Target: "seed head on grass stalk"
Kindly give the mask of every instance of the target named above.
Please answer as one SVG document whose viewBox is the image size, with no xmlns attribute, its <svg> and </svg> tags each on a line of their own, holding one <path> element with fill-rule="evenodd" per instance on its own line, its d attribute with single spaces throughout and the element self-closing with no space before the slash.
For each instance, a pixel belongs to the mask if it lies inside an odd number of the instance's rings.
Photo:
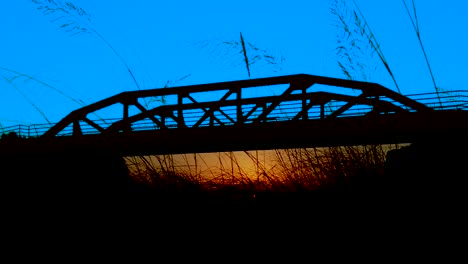
<svg viewBox="0 0 468 264">
<path fill-rule="evenodd" d="M 192 42 L 194 46 L 203 50 L 209 54 L 209 59 L 212 59 L 214 62 L 236 67 L 241 63 L 245 67 L 248 77 L 251 78 L 252 72 L 252 65 L 258 65 L 264 69 L 275 73 L 283 70 L 285 59 L 281 54 L 276 54 L 260 48 L 248 41 L 240 31 L 239 38 L 230 39 L 215 39 Z M 220 58 L 223 61 L 219 61 Z"/>
<path fill-rule="evenodd" d="M 375 36 L 355 0 L 353 0 L 353 7 L 349 7 L 346 0 L 332 0 L 330 11 L 337 19 L 335 26 L 343 32 L 337 36 L 338 42 L 337 50 L 338 64 L 343 73 L 350 79 L 354 79 L 360 75 L 366 82 L 369 74 L 369 66 L 363 63 L 361 59 L 371 59 L 376 52 L 379 59 L 392 79 L 398 92 L 401 93 L 399 86 L 393 73 Z"/>
<path fill-rule="evenodd" d="M 88 34 L 95 35 L 107 45 L 122 63 L 131 77 L 137 89 L 142 90 L 136 78 L 134 73 L 126 61 L 108 40 L 94 28 L 90 25 L 91 19 L 90 15 L 83 9 L 68 1 L 52 0 L 32 0 L 33 3 L 37 4 L 37 9 L 47 16 L 52 16 L 51 22 L 59 24 L 59 29 L 63 31 L 70 36 L 81 34 Z M 147 108 L 148 104 L 145 97 L 144 103 Z M 164 97 L 160 100 L 164 101 Z"/>
<path fill-rule="evenodd" d="M 38 5 L 37 9 L 47 16 L 52 16 L 51 23 L 58 23 L 60 29 L 70 36 L 81 34 L 93 34 L 103 41 L 116 55 L 124 65 L 134 82 L 139 91 L 140 87 L 132 71 L 127 63 L 112 45 L 96 30 L 89 24 L 91 22 L 91 18 L 86 11 L 70 2 L 67 1 L 63 2 L 59 0 L 32 0 L 32 2 Z"/>
</svg>

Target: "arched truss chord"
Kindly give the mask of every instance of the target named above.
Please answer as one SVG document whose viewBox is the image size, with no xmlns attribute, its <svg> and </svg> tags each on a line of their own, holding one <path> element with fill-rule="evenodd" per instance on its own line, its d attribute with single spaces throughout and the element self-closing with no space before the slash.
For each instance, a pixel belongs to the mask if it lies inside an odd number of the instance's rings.
<svg viewBox="0 0 468 264">
<path fill-rule="evenodd" d="M 81 136 L 86 134 L 83 130 L 83 126 L 91 127 L 100 134 L 123 133 L 130 133 L 134 130 L 148 130 L 187 129 L 205 126 L 213 127 L 218 126 L 244 126 L 242 125 L 317 119 L 330 119 L 344 117 L 351 115 L 364 115 L 389 114 L 403 112 L 425 112 L 434 110 L 424 104 L 397 93 L 379 84 L 303 74 L 284 76 L 176 87 L 125 92 L 116 95 L 74 111 L 60 121 L 43 134 L 42 138 L 50 138 L 58 136 L 67 128 L 72 127 L 72 136 Z M 111 122 L 108 126 L 104 126 L 96 120 L 89 119 L 88 115 L 120 103 L 123 107 L 122 115 Z M 280 95 L 249 98 L 243 97 L 243 92 L 256 87 L 282 84 L 289 85 Z M 141 104 L 138 100 L 166 96 L 177 96 L 176 102 L 151 108 Z M 314 91 L 314 85 L 322 85 L 354 90 L 358 92 L 353 95 L 319 91 Z M 194 98 L 194 94 L 202 92 L 226 92 L 219 100 L 199 102 Z M 140 111 L 133 115 L 129 113 L 129 107 L 134 107 Z"/>
</svg>

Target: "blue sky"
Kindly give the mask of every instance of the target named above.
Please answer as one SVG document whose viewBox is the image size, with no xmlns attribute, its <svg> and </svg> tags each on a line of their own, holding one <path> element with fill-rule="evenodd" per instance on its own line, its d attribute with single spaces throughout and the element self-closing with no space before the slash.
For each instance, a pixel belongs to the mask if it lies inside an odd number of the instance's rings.
<svg viewBox="0 0 468 264">
<path fill-rule="evenodd" d="M 77 102 L 92 103 L 121 92 L 138 89 L 126 67 L 131 69 L 141 90 L 162 87 L 168 82 L 173 86 L 229 81 L 249 78 L 238 47 L 231 43 L 239 42 L 241 31 L 245 41 L 263 51 L 260 55 L 274 56 L 276 65 L 268 64 L 263 57 L 250 66 L 251 78 L 256 78 L 301 73 L 346 78 L 338 66 L 337 41 L 344 31 L 336 26 L 337 17 L 329 10 L 335 0 L 246 1 L 210 1 L 90 0 L 60 1 L 64 3 L 70 2 L 86 11 L 89 16 L 80 16 L 78 21 L 89 33 L 64 32 L 71 27 L 59 28 L 67 20 L 54 20 L 62 13 L 42 14 L 31 0 L 2 1 L 0 13 L 0 124 L 4 126 L 35 123 L 57 122 L 71 111 L 81 107 Z M 420 34 L 438 87 L 445 90 L 468 90 L 467 65 L 468 58 L 467 51 L 466 16 L 468 0 L 415 0 Z M 434 92 L 434 86 L 423 53 L 402 0 L 356 0 L 388 63 L 403 94 Z M 396 91 L 395 85 L 379 58 L 362 44 L 363 53 L 353 59 L 365 65 L 362 71 L 353 73 L 354 79 L 376 82 Z M 353 1 L 347 0 L 348 11 L 354 8 Z M 406 1 L 412 12 L 412 0 Z"/>
</svg>

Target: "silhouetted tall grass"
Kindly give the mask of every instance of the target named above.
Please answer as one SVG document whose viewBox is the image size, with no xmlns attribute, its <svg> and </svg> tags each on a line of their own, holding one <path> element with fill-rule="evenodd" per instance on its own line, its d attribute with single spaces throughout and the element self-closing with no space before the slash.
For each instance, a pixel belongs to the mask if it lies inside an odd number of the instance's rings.
<svg viewBox="0 0 468 264">
<path fill-rule="evenodd" d="M 393 72 L 381 48 L 380 44 L 371 29 L 359 7 L 355 1 L 335 0 L 331 2 L 330 12 L 337 18 L 334 25 L 338 28 L 336 49 L 337 57 L 337 62 L 344 75 L 349 79 L 356 80 L 367 81 L 370 76 L 374 66 L 364 63 L 371 60 L 376 52 L 379 59 L 392 79 L 398 92 L 402 93 Z"/>
<path fill-rule="evenodd" d="M 93 27 L 90 25 L 91 19 L 85 10 L 71 2 L 67 2 L 46 0 L 33 0 L 31 1 L 37 5 L 37 9 L 41 11 L 44 15 L 52 17 L 51 23 L 59 23 L 59 28 L 71 36 L 79 34 L 92 34 L 96 36 L 100 39 L 110 48 L 123 64 L 127 70 L 139 91 L 141 88 L 132 70 L 128 64 L 120 54 L 108 40 Z"/>
<path fill-rule="evenodd" d="M 231 153 L 218 153 L 219 166 L 216 170 L 209 173 L 204 173 L 199 169 L 204 166 L 203 154 L 195 154 L 175 155 L 156 156 L 152 159 L 145 157 L 127 157 L 126 160 L 129 167 L 132 179 L 153 192 L 180 192 L 215 193 L 235 197 L 252 198 L 262 194 L 307 193 L 348 193 L 356 191 L 369 192 L 376 191 L 384 179 L 386 152 L 390 149 L 399 148 L 399 145 L 374 145 L 370 146 L 351 146 L 320 148 L 303 148 L 271 150 L 276 160 L 265 162 L 253 152 L 244 152 L 251 163 L 257 165 L 255 173 L 246 171 L 246 161 Z M 193 155 L 196 164 L 187 163 L 184 167 L 184 157 L 188 155 Z"/>
<path fill-rule="evenodd" d="M 337 62 L 343 74 L 349 79 L 358 79 L 364 81 L 368 81 L 369 76 L 374 69 L 370 65 L 365 63 L 365 61 L 370 61 L 376 52 L 381 62 L 392 79 L 398 92 L 402 93 L 391 67 L 386 59 L 379 43 L 355 0 L 350 1 L 342 0 L 332 0 L 330 11 L 337 19 L 334 24 L 338 28 L 336 54 L 337 56 Z M 439 95 L 440 89 L 437 85 L 422 40 L 419 26 L 416 6 L 413 0 L 411 4 L 412 13 L 405 0 L 402 0 L 403 4 L 408 15 L 424 56 L 434 88 L 438 98 L 440 106 L 442 107 L 442 103 Z"/>
</svg>

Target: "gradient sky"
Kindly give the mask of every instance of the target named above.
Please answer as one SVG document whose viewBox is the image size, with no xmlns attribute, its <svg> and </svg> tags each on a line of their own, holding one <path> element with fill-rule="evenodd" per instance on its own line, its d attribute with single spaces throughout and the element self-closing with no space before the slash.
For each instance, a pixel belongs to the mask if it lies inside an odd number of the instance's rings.
<svg viewBox="0 0 468 264">
<path fill-rule="evenodd" d="M 160 88 L 168 83 L 173 86 L 229 81 L 249 78 L 238 45 L 241 31 L 245 41 L 264 51 L 260 56 L 274 56 L 276 65 L 269 64 L 263 59 L 251 65 L 251 78 L 303 73 L 341 78 L 347 78 L 338 66 L 337 40 L 343 33 L 342 28 L 336 26 L 337 17 L 329 10 L 335 0 L 311 0 L 265 1 L 243 0 L 230 1 L 152 0 L 75 0 L 67 1 L 84 10 L 89 16 L 78 16 L 73 12 L 57 20 L 64 13 L 43 14 L 31 0 L 1 0 L 0 12 L 0 124 L 4 127 L 9 125 L 39 123 L 58 122 L 71 111 L 82 107 L 77 102 L 92 103 L 121 92 L 140 89 Z M 445 90 L 468 90 L 467 66 L 468 56 L 466 48 L 468 38 L 466 16 L 468 0 L 415 0 L 420 34 L 438 87 Z M 416 35 L 402 0 L 355 0 L 374 34 L 403 94 L 410 94 L 436 91 Z M 354 79 L 376 82 L 396 91 L 395 84 L 376 55 L 364 47 L 362 55 L 353 58 L 365 65 L 363 72 L 354 74 Z M 69 27 L 60 28 L 68 17 L 79 23 L 88 33 L 65 32 Z M 127 65 L 135 75 L 136 83 L 127 70 Z M 354 8 L 353 1 L 347 0 L 348 8 Z M 406 2 L 411 7 L 411 0 Z"/>
</svg>

